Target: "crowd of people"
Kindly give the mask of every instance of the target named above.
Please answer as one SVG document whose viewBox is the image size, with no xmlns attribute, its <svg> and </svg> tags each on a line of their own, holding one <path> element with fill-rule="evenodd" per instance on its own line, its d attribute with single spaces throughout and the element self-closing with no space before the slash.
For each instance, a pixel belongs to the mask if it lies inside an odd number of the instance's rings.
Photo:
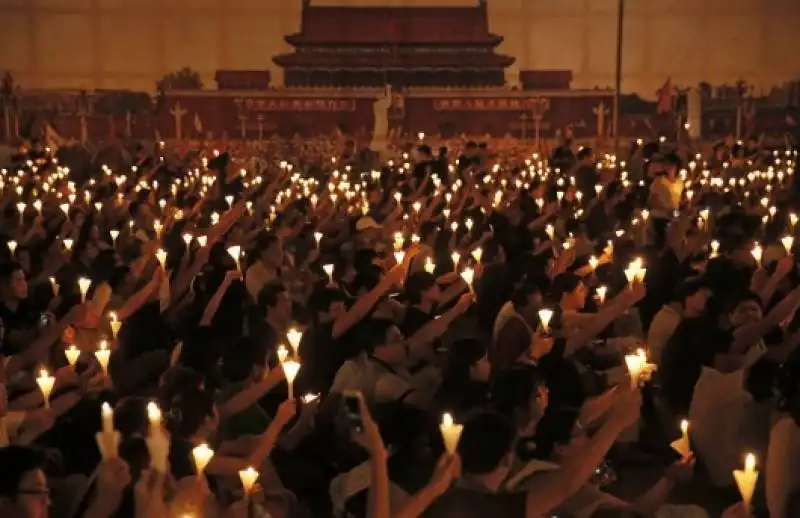
<svg viewBox="0 0 800 518">
<path fill-rule="evenodd" d="M 227 144 L 139 145 L 122 164 L 70 163 L 69 153 L 29 141 L 2 174 L 2 240 L 0 248 L 0 518 L 368 517 L 372 518 L 605 517 L 800 517 L 800 272 L 796 264 L 797 152 L 790 148 L 767 149 L 756 140 L 719 142 L 708 155 L 662 140 L 636 143 L 620 158 L 564 142 L 546 156 L 472 142 L 450 150 L 415 141 L 383 158 L 348 141 L 343 147 L 295 146 L 280 153 Z"/>
</svg>

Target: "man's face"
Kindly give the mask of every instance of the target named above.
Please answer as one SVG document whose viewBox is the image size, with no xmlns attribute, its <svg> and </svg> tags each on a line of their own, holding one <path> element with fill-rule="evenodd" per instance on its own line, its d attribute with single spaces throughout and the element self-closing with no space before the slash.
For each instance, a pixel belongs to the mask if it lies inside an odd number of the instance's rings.
<svg viewBox="0 0 800 518">
<path fill-rule="evenodd" d="M 49 514 L 48 510 L 50 503 L 49 490 L 44 473 L 41 470 L 37 469 L 24 473 L 20 481 L 18 492 L 15 499 L 0 503 L 0 514 L 5 518 L 48 518 Z"/>
<path fill-rule="evenodd" d="M 23 300 L 28 298 L 28 287 L 25 272 L 19 269 L 13 272 L 9 280 L 10 295 L 17 300 Z"/>
<path fill-rule="evenodd" d="M 733 327 L 739 327 L 744 325 L 756 323 L 762 319 L 762 310 L 760 305 L 754 300 L 745 300 L 737 305 L 730 315 L 730 322 Z"/>
</svg>

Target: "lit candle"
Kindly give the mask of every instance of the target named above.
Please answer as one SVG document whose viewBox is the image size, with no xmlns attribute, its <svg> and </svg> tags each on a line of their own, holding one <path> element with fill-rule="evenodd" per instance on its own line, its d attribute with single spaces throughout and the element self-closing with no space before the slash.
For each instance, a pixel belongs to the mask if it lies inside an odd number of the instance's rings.
<svg viewBox="0 0 800 518">
<path fill-rule="evenodd" d="M 287 338 L 295 356 L 297 357 L 298 355 L 299 348 L 303 334 L 301 331 L 293 327 L 287 331 Z"/>
<path fill-rule="evenodd" d="M 333 275 L 334 271 L 334 265 L 332 264 L 327 264 L 323 265 L 323 267 L 324 272 L 328 275 L 330 285 L 334 283 Z"/>
<path fill-rule="evenodd" d="M 481 247 L 477 247 L 472 251 L 472 255 L 473 257 L 477 263 L 481 263 L 483 251 Z"/>
<path fill-rule="evenodd" d="M 204 443 L 192 449 L 192 453 L 195 465 L 197 477 L 201 477 L 214 455 L 214 451 L 206 444 Z"/>
<path fill-rule="evenodd" d="M 166 269 L 167 254 L 165 250 L 159 248 L 155 254 L 158 261 L 163 269 Z"/>
<path fill-rule="evenodd" d="M 12 255 L 14 254 L 18 244 L 16 241 L 12 240 L 8 241 L 7 245 Z"/>
<path fill-rule="evenodd" d="M 680 439 L 676 440 L 671 443 L 671 447 L 681 455 L 684 459 L 688 459 L 691 453 L 689 435 L 688 436 L 689 424 L 689 420 L 682 420 L 680 426 L 682 432 L 682 436 Z"/>
<path fill-rule="evenodd" d="M 640 379 L 645 366 L 646 360 L 644 357 L 637 352 L 637 354 L 630 354 L 625 356 L 625 361 L 631 377 L 631 383 L 633 389 L 639 386 Z"/>
<path fill-rule="evenodd" d="M 113 419 L 114 415 L 113 410 L 109 403 L 105 402 L 101 405 L 102 429 L 103 433 L 114 433 L 114 426 Z"/>
<path fill-rule="evenodd" d="M 457 424 L 455 423 L 451 414 L 445 413 L 443 416 L 440 428 L 446 450 L 451 455 L 456 453 L 459 440 L 463 429 L 463 425 Z"/>
<path fill-rule="evenodd" d="M 67 251 L 71 251 L 72 249 L 73 244 L 73 240 L 69 238 L 65 238 L 67 239 L 63 239 L 63 244 L 65 248 Z"/>
<path fill-rule="evenodd" d="M 465 268 L 461 273 L 462 278 L 467 284 L 469 288 L 470 292 L 474 292 L 473 284 L 474 278 L 474 270 L 471 268 Z"/>
<path fill-rule="evenodd" d="M 394 257 L 396 261 L 397 264 L 402 264 L 405 257 L 405 252 L 401 250 L 394 252 Z"/>
<path fill-rule="evenodd" d="M 756 458 L 754 454 L 748 453 L 745 459 L 745 470 L 734 470 L 733 474 L 739 490 L 742 497 L 745 509 L 749 516 L 752 499 L 759 473 L 755 470 L 756 462 Z"/>
<path fill-rule="evenodd" d="M 113 229 L 109 231 L 109 233 L 112 239 L 112 245 L 116 246 L 116 241 L 118 237 L 120 232 L 118 230 L 114 229 Z"/>
<path fill-rule="evenodd" d="M 23 223 L 24 213 L 26 206 L 25 202 L 20 202 L 16 204 L 19 214 L 19 219 L 21 225 Z"/>
<path fill-rule="evenodd" d="M 70 345 L 65 351 L 65 355 L 67 359 L 70 366 L 74 368 L 82 352 L 74 345 Z"/>
<path fill-rule="evenodd" d="M 255 470 L 251 465 L 247 469 L 239 471 L 239 476 L 246 495 L 249 495 L 256 482 L 259 477 L 259 472 Z"/>
<path fill-rule="evenodd" d="M 51 276 L 49 279 L 53 293 L 54 296 L 58 296 L 59 290 L 59 286 L 55 279 L 56 278 Z"/>
<path fill-rule="evenodd" d="M 278 346 L 277 352 L 278 358 L 281 364 L 285 362 L 288 357 L 288 349 L 282 344 Z"/>
<path fill-rule="evenodd" d="M 301 366 L 300 363 L 293 360 L 288 360 L 281 363 L 284 371 L 288 386 L 288 397 L 290 400 L 294 398 L 293 389 L 293 383 L 296 377 Z"/>
<path fill-rule="evenodd" d="M 319 248 L 321 243 L 321 239 L 323 238 L 323 233 L 319 232 L 314 232 L 314 240 L 315 238 L 317 248 Z"/>
<path fill-rule="evenodd" d="M 608 288 L 604 285 L 603 285 L 596 287 L 596 293 L 598 298 L 598 302 L 601 306 L 605 301 L 606 296 Z"/>
<path fill-rule="evenodd" d="M 241 271 L 240 259 L 241 251 L 241 247 L 237 245 L 236 246 L 232 246 L 227 249 L 228 254 L 234 259 L 237 269 L 237 270 Z"/>
<path fill-rule="evenodd" d="M 156 219 L 153 224 L 153 227 L 155 231 L 156 235 L 157 238 L 160 239 L 163 228 L 163 226 L 160 221 Z"/>
<path fill-rule="evenodd" d="M 150 435 L 154 435 L 161 430 L 162 418 L 162 413 L 157 404 L 151 401 L 147 405 L 147 409 L 148 419 L 150 427 L 149 431 Z"/>
<path fill-rule="evenodd" d="M 596 270 L 599 264 L 599 261 L 596 256 L 591 256 L 589 259 L 589 264 L 592 271 Z"/>
<path fill-rule="evenodd" d="M 104 375 L 108 376 L 108 366 L 109 364 L 111 351 L 108 349 L 108 345 L 106 340 L 101 340 L 99 344 L 99 349 L 95 352 L 95 356 L 103 371 Z"/>
<path fill-rule="evenodd" d="M 184 242 L 188 249 L 190 245 L 193 239 L 193 238 L 192 234 L 187 232 L 187 233 L 182 234 L 182 239 Z"/>
<path fill-rule="evenodd" d="M 751 251 L 751 253 L 759 267 L 761 266 L 761 262 L 763 253 L 763 250 L 761 246 L 757 243 L 756 243 Z"/>
<path fill-rule="evenodd" d="M 67 218 L 69 217 L 69 211 L 70 207 L 69 204 L 65 203 L 64 204 L 60 204 L 59 207 Z"/>
<path fill-rule="evenodd" d="M 434 273 L 435 269 L 435 264 L 430 257 L 427 257 L 424 265 L 424 269 L 427 273 L 432 274 Z"/>
<path fill-rule="evenodd" d="M 451 255 L 452 263 L 453 261 L 454 268 L 457 268 L 458 264 L 459 264 L 461 255 L 458 252 L 454 251 Z"/>
<path fill-rule="evenodd" d="M 42 212 L 42 204 L 41 200 L 36 199 L 33 203 L 34 208 L 36 209 L 40 216 L 41 216 Z"/>
<path fill-rule="evenodd" d="M 308 404 L 318 400 L 320 396 L 320 394 L 306 394 L 302 396 L 302 400 L 304 404 Z"/>
<path fill-rule="evenodd" d="M 55 383 L 55 378 L 49 375 L 48 371 L 45 369 L 41 369 L 39 375 L 36 379 L 38 385 L 42 394 L 44 402 L 45 408 L 49 408 L 50 406 L 49 398 Z"/>
<path fill-rule="evenodd" d="M 108 313 L 109 323 L 110 321 L 110 327 L 112 331 L 112 338 L 116 339 L 120 328 L 122 324 L 119 320 L 115 312 L 112 311 Z"/>
<path fill-rule="evenodd" d="M 198 236 L 197 238 L 198 244 L 199 242 L 200 247 L 205 247 L 207 242 L 207 236 Z"/>
<path fill-rule="evenodd" d="M 81 277 L 78 281 L 79 288 L 81 295 L 81 300 L 83 304 L 86 300 L 86 296 L 92 281 L 89 278 Z"/>
<path fill-rule="evenodd" d="M 787 235 L 782 238 L 781 241 L 786 251 L 789 256 L 792 252 L 793 244 L 795 239 L 791 236 Z"/>
<path fill-rule="evenodd" d="M 549 332 L 549 324 L 551 320 L 553 315 L 553 311 L 546 308 L 539 310 L 538 315 L 543 329 L 545 333 Z"/>
</svg>

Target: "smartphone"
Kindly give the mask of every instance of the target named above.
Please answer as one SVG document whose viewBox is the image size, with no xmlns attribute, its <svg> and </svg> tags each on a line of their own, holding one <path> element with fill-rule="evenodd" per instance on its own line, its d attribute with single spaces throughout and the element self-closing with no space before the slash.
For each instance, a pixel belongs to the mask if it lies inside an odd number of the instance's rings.
<svg viewBox="0 0 800 518">
<path fill-rule="evenodd" d="M 345 391 L 342 396 L 342 411 L 343 417 L 349 429 L 357 433 L 363 432 L 364 427 L 361 412 L 361 396 L 359 391 Z"/>
</svg>

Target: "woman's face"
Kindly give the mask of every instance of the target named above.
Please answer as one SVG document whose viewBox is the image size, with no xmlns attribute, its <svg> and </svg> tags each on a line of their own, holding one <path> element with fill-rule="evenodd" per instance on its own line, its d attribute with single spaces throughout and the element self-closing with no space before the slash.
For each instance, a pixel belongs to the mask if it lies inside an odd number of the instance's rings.
<svg viewBox="0 0 800 518">
<path fill-rule="evenodd" d="M 730 313 L 730 322 L 733 327 L 739 327 L 741 326 L 755 323 L 761 320 L 763 315 L 761 307 L 755 300 L 745 300 L 736 306 L 736 308 Z"/>
</svg>

